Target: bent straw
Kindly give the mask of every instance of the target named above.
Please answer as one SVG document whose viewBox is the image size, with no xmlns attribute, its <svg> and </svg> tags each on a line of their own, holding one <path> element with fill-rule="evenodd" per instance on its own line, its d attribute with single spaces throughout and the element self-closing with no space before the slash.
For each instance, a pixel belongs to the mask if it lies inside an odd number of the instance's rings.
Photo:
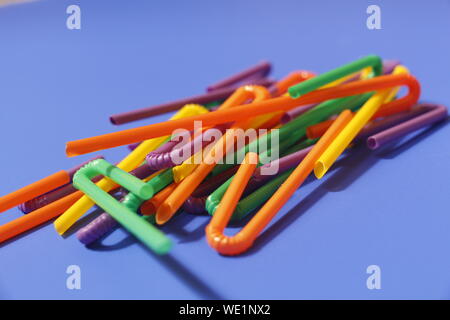
<svg viewBox="0 0 450 320">
<path fill-rule="evenodd" d="M 193 172 L 182 181 L 179 184 L 172 194 L 164 201 L 158 209 L 156 215 L 156 223 L 161 224 L 166 223 L 176 212 L 199 185 L 213 169 L 217 161 L 216 156 L 221 154 L 220 158 L 226 155 L 235 145 L 235 133 L 237 129 L 247 129 L 262 119 L 258 117 L 251 120 L 238 122 L 233 125 L 230 130 L 226 130 L 225 134 L 208 150 L 205 150 L 205 159 L 196 168 Z M 267 99 L 270 95 L 268 91 L 263 87 L 251 86 L 246 86 L 238 89 L 229 99 L 236 102 L 252 98 L 257 101 Z"/>
<path fill-rule="evenodd" d="M 340 67 L 334 69 L 325 73 L 319 75 L 308 80 L 293 86 L 288 89 L 289 95 L 293 98 L 298 98 L 302 95 L 310 92 L 321 87 L 339 79 L 350 75 L 363 69 L 371 66 L 376 76 L 382 75 L 382 67 L 383 69 L 382 61 L 380 57 L 375 55 L 370 55 L 352 62 Z"/>
<path fill-rule="evenodd" d="M 7 210 L 24 202 L 34 198 L 42 194 L 46 193 L 66 184 L 70 182 L 71 179 L 67 171 L 62 170 L 47 177 L 33 183 L 27 186 L 22 188 L 0 198 L 0 213 Z"/>
<path fill-rule="evenodd" d="M 81 229 L 77 231 L 76 235 L 79 241 L 86 245 L 90 244 L 100 238 L 113 229 L 119 224 L 109 213 L 105 212 L 97 217 Z M 126 194 L 121 201 L 122 205 L 130 209 L 131 211 L 136 212 L 141 204 L 144 200 L 131 193 Z M 158 174 L 154 173 L 154 174 L 144 180 L 145 182 L 151 179 Z M 154 219 L 147 219 L 147 222 L 154 223 Z"/>
<path fill-rule="evenodd" d="M 446 107 L 439 105 L 422 104 L 422 106 L 427 106 L 430 110 L 420 115 L 402 123 L 371 136 L 367 140 L 367 145 L 370 149 L 374 150 L 390 142 L 400 138 L 410 133 L 435 123 L 444 120 L 448 116 L 448 112 Z"/>
<path fill-rule="evenodd" d="M 153 194 L 152 187 L 137 178 L 105 161 L 100 159 L 90 163 L 78 171 L 74 177 L 74 183 L 75 187 L 81 190 L 103 209 L 107 212 L 125 228 L 136 237 L 157 254 L 165 254 L 170 250 L 172 243 L 161 231 L 145 220 L 140 218 L 136 213 L 120 203 L 107 193 L 94 184 L 90 179 L 97 174 L 101 174 L 115 181 L 134 194 L 130 197 L 137 197 L 137 202 L 150 198 Z"/>
<path fill-rule="evenodd" d="M 133 111 L 113 115 L 109 118 L 111 122 L 116 125 L 123 124 L 143 119 L 157 115 L 177 110 L 187 104 L 201 104 L 201 105 L 228 98 L 236 89 L 236 87 L 227 87 L 203 94 L 189 97 L 166 103 Z M 251 82 L 255 85 L 267 86 L 271 85 L 273 81 L 266 79 L 260 79 Z"/>
<path fill-rule="evenodd" d="M 90 244 L 103 236 L 119 224 L 108 212 L 104 212 L 77 232 L 77 237 L 79 241 L 86 245 Z M 169 183 L 169 181 L 165 181 L 165 176 L 171 180 L 171 175 L 167 175 L 167 172 L 157 172 L 148 177 L 143 180 L 148 182 L 145 184 L 153 190 L 153 193 L 157 193 Z M 134 212 L 138 209 L 139 206 L 144 200 L 137 197 L 134 194 L 130 193 L 124 197 L 122 201 L 122 205 L 129 208 Z M 150 223 L 154 223 L 154 218 L 146 220 Z M 146 165 L 141 166 L 145 167 Z"/>
<path fill-rule="evenodd" d="M 154 150 L 162 144 L 170 136 L 161 136 L 154 139 L 150 139 L 143 142 L 134 150 L 127 155 L 117 166 L 126 171 L 130 171 L 142 163 L 149 152 Z M 95 204 L 87 197 L 83 197 L 54 222 L 54 226 L 58 233 L 62 234 L 66 231 L 84 214 Z M 172 117 L 173 121 L 178 121 L 175 119 L 180 119 L 184 117 L 206 113 L 208 112 L 208 110 L 198 105 L 194 105 L 187 105 L 181 109 Z M 102 179 L 98 184 L 99 187 L 107 192 L 111 190 L 116 184 L 112 181 L 108 179 Z"/>
<path fill-rule="evenodd" d="M 258 155 L 255 153 L 248 153 L 239 168 L 220 204 L 215 214 L 206 228 L 206 234 L 209 245 L 219 251 L 218 247 L 225 246 L 227 242 L 231 241 L 232 238 L 224 237 L 223 232 L 227 225 L 236 206 L 246 186 L 248 181 L 256 167 L 256 163 L 258 163 Z M 218 242 L 216 237 L 220 237 L 222 241 Z"/>
<path fill-rule="evenodd" d="M 206 228 L 207 239 L 210 246 L 220 253 L 226 255 L 236 255 L 245 251 L 251 247 L 254 241 L 262 231 L 292 195 L 297 190 L 314 168 L 314 164 L 323 152 L 350 120 L 352 118 L 350 111 L 346 110 L 339 115 L 338 119 L 321 138 L 313 148 L 282 185 L 278 189 L 259 211 L 255 215 L 235 236 L 227 237 L 222 233 L 233 211 L 235 206 L 227 205 L 220 205 L 213 217 L 210 224 Z M 225 211 L 218 212 L 223 207 Z M 221 222 L 216 224 L 216 221 Z M 227 202 L 221 201 L 225 204 Z"/>
<path fill-rule="evenodd" d="M 308 93 L 297 99 L 284 96 L 232 108 L 228 110 L 220 110 L 201 115 L 178 120 L 174 120 L 97 136 L 79 140 L 68 142 L 66 146 L 66 154 L 70 157 L 96 151 L 134 143 L 142 140 L 167 134 L 171 134 L 175 129 L 181 129 L 194 130 L 194 121 L 202 121 L 203 126 L 211 126 L 232 121 L 244 120 L 253 117 L 267 113 L 273 113 L 277 111 L 286 111 L 300 105 L 315 103 L 336 98 L 355 95 L 367 92 L 389 88 L 402 85 L 408 86 L 409 90 L 408 95 L 392 102 L 385 104 L 381 110 L 413 104 L 417 99 L 420 92 L 420 85 L 416 79 L 411 75 L 405 74 L 380 76 L 366 80 L 356 81 L 334 87 L 323 89 L 319 89 L 312 92 Z"/>
<path fill-rule="evenodd" d="M 314 172 L 317 178 L 321 179 L 327 171 L 339 156 L 347 147 L 360 131 L 373 116 L 390 94 L 390 90 L 385 89 L 377 93 L 367 101 L 355 115 L 354 117 L 344 129 L 330 145 L 320 158 L 315 165 Z M 409 71 L 403 66 L 397 66 L 394 71 L 394 74 L 404 74 Z M 415 104 L 418 98 L 409 105 Z M 400 99 L 393 102 L 403 100 Z M 410 101 L 406 101 L 406 103 L 410 103 Z"/>
<path fill-rule="evenodd" d="M 208 86 L 207 89 L 208 92 L 227 87 L 235 86 L 244 81 L 253 80 L 266 77 L 270 72 L 272 67 L 270 62 L 267 61 L 263 61 L 251 67 L 250 67 L 235 74 Z"/>
</svg>

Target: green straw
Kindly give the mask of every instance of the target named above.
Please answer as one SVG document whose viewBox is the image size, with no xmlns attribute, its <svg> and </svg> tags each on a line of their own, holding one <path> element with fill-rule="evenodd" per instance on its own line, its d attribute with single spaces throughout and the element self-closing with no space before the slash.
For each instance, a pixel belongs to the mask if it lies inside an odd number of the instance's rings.
<svg viewBox="0 0 450 320">
<path fill-rule="evenodd" d="M 375 55 L 370 55 L 365 57 L 317 76 L 312 78 L 290 87 L 288 90 L 289 95 L 293 98 L 298 98 L 303 95 L 319 88 L 325 85 L 348 75 L 350 75 L 367 67 L 372 67 L 375 76 L 378 76 L 382 74 L 382 60 L 379 56 Z"/>
<path fill-rule="evenodd" d="M 73 185 L 78 189 L 82 191 L 99 206 L 108 213 L 125 228 L 144 243 L 145 245 L 158 254 L 166 254 L 170 249 L 173 243 L 162 232 L 146 220 L 142 218 L 128 207 L 135 209 L 138 202 L 146 200 L 152 197 L 156 189 L 148 183 L 143 182 L 139 179 L 102 159 L 98 159 L 91 162 L 77 171 L 73 178 Z M 119 202 L 106 192 L 101 189 L 90 180 L 98 174 L 103 175 L 111 179 L 131 192 L 133 196 L 129 195 L 128 206 L 125 206 Z"/>
</svg>

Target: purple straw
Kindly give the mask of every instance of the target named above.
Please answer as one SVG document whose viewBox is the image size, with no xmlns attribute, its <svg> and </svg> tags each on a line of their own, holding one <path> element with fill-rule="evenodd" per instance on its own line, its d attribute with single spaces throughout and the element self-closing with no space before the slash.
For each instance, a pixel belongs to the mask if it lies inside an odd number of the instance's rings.
<svg viewBox="0 0 450 320">
<path fill-rule="evenodd" d="M 138 143 L 135 143 L 128 145 L 128 149 L 131 151 L 133 151 L 135 149 L 139 146 L 141 142 L 136 142 Z"/>
<path fill-rule="evenodd" d="M 220 81 L 208 86 L 207 89 L 208 92 L 220 89 L 227 87 L 235 86 L 240 83 L 246 80 L 254 80 L 265 77 L 269 74 L 271 70 L 271 66 L 270 62 L 266 61 L 262 61 L 256 65 L 246 69 Z"/>
<path fill-rule="evenodd" d="M 177 110 L 187 104 L 195 103 L 198 104 L 205 104 L 216 101 L 226 99 L 237 89 L 233 87 L 228 87 L 219 89 L 203 94 L 189 97 L 158 105 L 144 108 L 123 113 L 112 115 L 109 120 L 114 124 L 119 125 L 139 120 L 161 114 Z M 251 83 L 264 86 L 268 86 L 272 84 L 272 80 L 264 78 Z"/>
<path fill-rule="evenodd" d="M 69 183 L 39 196 L 23 203 L 18 206 L 19 210 L 26 214 L 40 208 L 45 206 L 70 194 L 77 190 L 73 187 L 71 183 Z M 103 156 L 97 156 L 80 164 L 66 171 L 72 179 L 77 170 L 78 170 L 85 165 L 90 162 L 97 159 L 103 159 Z"/>
<path fill-rule="evenodd" d="M 147 155 L 146 159 L 147 163 L 152 169 L 157 170 L 173 167 L 180 164 L 191 156 L 195 154 L 197 150 L 201 150 L 207 145 L 211 143 L 211 139 L 214 137 L 214 133 L 218 130 L 223 134 L 225 130 L 229 127 L 229 124 L 224 124 L 214 128 L 217 130 L 207 130 L 193 139 L 187 143 L 181 146 L 166 152 L 152 152 Z M 178 159 L 176 164 L 173 159 Z"/>
<path fill-rule="evenodd" d="M 70 183 L 63 186 L 30 200 L 23 203 L 18 206 L 18 209 L 22 211 L 25 215 L 26 214 L 43 207 L 53 202 L 71 194 L 78 190 Z M 138 177 L 144 176 L 144 178 L 152 173 L 151 169 L 147 166 L 142 166 L 137 168 L 130 173 Z M 102 176 L 97 176 L 91 180 L 95 183 L 101 180 Z M 89 160 L 91 161 L 95 159 Z M 84 163 L 87 164 L 88 162 Z"/>
<path fill-rule="evenodd" d="M 446 107 L 442 105 L 432 104 L 420 104 L 420 106 L 424 106 L 428 108 L 428 111 L 414 118 L 371 136 L 367 140 L 367 145 L 370 149 L 374 150 L 386 144 L 402 137 L 408 134 L 427 126 L 443 120 L 448 116 L 448 112 Z"/>
</svg>

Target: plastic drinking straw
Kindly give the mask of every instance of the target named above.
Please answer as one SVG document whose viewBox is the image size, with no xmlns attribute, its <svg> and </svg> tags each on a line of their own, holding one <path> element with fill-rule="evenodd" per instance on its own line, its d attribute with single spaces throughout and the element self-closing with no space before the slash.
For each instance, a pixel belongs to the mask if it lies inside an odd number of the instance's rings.
<svg viewBox="0 0 450 320">
<path fill-rule="evenodd" d="M 68 183 L 71 181 L 70 177 L 67 171 L 62 170 L 47 177 L 33 183 L 27 186 L 22 188 L 0 198 L 0 213 L 7 210 L 24 202 L 34 198 L 44 193 L 48 192 Z"/>
<path fill-rule="evenodd" d="M 356 114 L 346 127 L 330 145 L 320 157 L 315 165 L 314 172 L 317 178 L 321 179 L 327 171 L 339 156 L 356 136 L 359 132 L 374 115 L 390 94 L 390 90 L 385 89 L 378 92 L 366 102 Z M 397 66 L 394 71 L 394 74 L 404 74 L 409 71 L 403 66 Z M 412 102 L 417 103 L 417 100 Z M 400 99 L 395 101 L 400 101 Z M 397 89 L 390 89 L 395 90 Z"/>
<path fill-rule="evenodd" d="M 150 199 L 146 201 L 141 205 L 140 210 L 143 215 L 153 215 L 155 214 L 157 209 L 162 202 L 170 195 L 177 186 L 177 183 L 173 183 L 163 189 Z"/>
<path fill-rule="evenodd" d="M 263 78 L 267 76 L 270 72 L 272 67 L 270 62 L 266 61 L 263 61 L 251 67 L 241 71 L 231 76 L 217 82 L 207 87 L 207 92 L 212 91 L 223 88 L 237 85 L 246 80 L 253 80 L 257 78 Z"/>
<path fill-rule="evenodd" d="M 86 245 L 92 243 L 114 229 L 118 224 L 118 223 L 111 215 L 106 212 L 104 212 L 97 217 L 81 229 L 77 231 L 76 235 L 79 241 Z M 122 205 L 136 213 L 140 205 L 144 200 L 140 198 L 132 193 L 128 193 L 121 201 Z M 153 178 L 158 174 L 156 173 L 143 180 L 147 182 Z M 150 223 L 154 224 L 154 219 L 145 219 Z"/>
<path fill-rule="evenodd" d="M 127 155 L 117 166 L 126 171 L 130 171 L 142 163 L 149 152 L 154 150 L 162 144 L 169 136 L 160 136 L 157 138 L 147 140 L 143 142 L 134 150 Z M 63 234 L 66 231 L 85 213 L 95 204 L 87 197 L 83 197 L 54 222 L 55 228 L 59 234 Z M 179 110 L 171 119 L 175 121 L 184 117 L 206 113 L 208 112 L 208 110 L 199 105 L 190 104 Z M 98 184 L 99 187 L 107 192 L 111 190 L 116 184 L 112 181 L 108 179 L 102 179 Z"/>
<path fill-rule="evenodd" d="M 100 159 L 92 162 L 85 166 L 76 173 L 74 177 L 74 183 L 75 187 L 81 190 L 103 209 L 107 212 L 125 228 L 143 242 L 145 245 L 158 254 L 165 254 L 170 250 L 172 243 L 161 231 L 145 220 L 140 218 L 136 213 L 120 203 L 107 193 L 94 184 L 90 179 L 97 174 L 101 174 L 110 178 L 131 192 L 143 201 L 152 197 L 154 192 L 151 186 L 147 184 L 123 170 L 111 164 L 104 160 Z"/>
<path fill-rule="evenodd" d="M 292 195 L 297 190 L 314 168 L 314 164 L 323 152 L 350 120 L 352 118 L 350 111 L 346 110 L 339 115 L 338 119 L 321 138 L 314 147 L 280 187 L 247 224 L 235 236 L 227 237 L 222 233 L 237 203 L 229 203 L 224 197 L 211 222 L 206 228 L 207 240 L 210 246 L 220 253 L 226 255 L 236 255 L 245 251 L 250 248 L 257 237 Z M 231 192 L 226 192 L 231 195 Z"/>
<path fill-rule="evenodd" d="M 348 96 L 404 85 L 408 86 L 409 90 L 408 95 L 384 105 L 380 112 L 386 109 L 401 107 L 407 108 L 406 105 L 411 105 L 417 98 L 420 93 L 420 85 L 416 79 L 411 75 L 403 74 L 380 76 L 366 80 L 360 81 L 356 81 L 329 88 L 316 90 L 296 99 L 284 96 L 235 107 L 228 110 L 220 110 L 197 116 L 190 117 L 183 119 L 169 121 L 121 131 L 69 142 L 66 144 L 66 153 L 69 157 L 82 154 L 129 144 L 143 140 L 171 133 L 176 129 L 183 129 L 192 130 L 194 127 L 194 121 L 202 121 L 204 126 L 211 126 L 232 121 L 244 120 L 253 117 L 267 113 L 273 113 L 277 111 L 287 111 L 297 106 L 302 105 L 321 102 L 327 100 Z"/>
<path fill-rule="evenodd" d="M 189 97 L 166 103 L 154 106 L 118 114 L 112 115 L 109 120 L 114 124 L 119 125 L 143 119 L 157 115 L 177 110 L 187 104 L 205 104 L 211 102 L 228 98 L 236 89 L 236 87 L 227 87 L 225 88 L 219 89 L 203 94 Z M 259 79 L 251 82 L 252 84 L 266 86 L 273 84 L 273 81 L 266 79 Z"/>
<path fill-rule="evenodd" d="M 205 150 L 205 154 L 204 159 L 189 176 L 182 180 L 174 191 L 159 207 L 156 214 L 156 223 L 161 224 L 166 223 L 178 210 L 187 199 L 212 170 L 217 163 L 216 155 L 220 155 L 224 156 L 235 146 L 235 135 L 236 129 L 246 129 L 254 126 L 262 117 L 258 117 L 250 120 L 242 121 L 236 123 L 228 130 L 225 133 L 209 150 Z M 263 100 L 268 98 L 270 94 L 264 87 L 256 86 L 245 86 L 238 89 L 226 102 L 230 107 L 243 101 L 248 101 L 251 97 L 255 101 Z"/>
<path fill-rule="evenodd" d="M 269 91 L 273 97 L 282 95 L 287 92 L 288 88 L 292 86 L 316 76 L 316 74 L 312 72 L 304 70 L 300 70 L 298 71 L 294 71 L 288 74 L 287 76 L 273 84 L 273 85 L 269 87 Z"/>
<path fill-rule="evenodd" d="M 408 134 L 424 127 L 435 123 L 443 120 L 448 117 L 448 112 L 446 107 L 442 105 L 428 104 L 420 104 L 429 108 L 430 110 L 409 120 L 371 136 L 367 140 L 367 145 L 370 149 L 374 150 L 388 143 L 404 136 Z"/>
<path fill-rule="evenodd" d="M 376 76 L 382 75 L 382 61 L 380 57 L 375 55 L 370 55 L 352 62 L 343 66 L 337 68 L 325 73 L 319 75 L 308 80 L 293 86 L 288 89 L 289 95 L 293 98 L 298 98 L 303 95 L 339 79 L 352 74 L 361 70 L 367 67 L 372 67 L 373 70 Z"/>
</svg>

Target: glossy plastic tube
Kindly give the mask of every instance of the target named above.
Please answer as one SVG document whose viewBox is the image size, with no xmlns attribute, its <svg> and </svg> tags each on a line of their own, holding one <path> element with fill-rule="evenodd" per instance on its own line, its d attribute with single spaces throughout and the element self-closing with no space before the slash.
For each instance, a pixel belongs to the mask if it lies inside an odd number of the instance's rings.
<svg viewBox="0 0 450 320">
<path fill-rule="evenodd" d="M 430 108 L 428 111 L 409 120 L 401 123 L 395 126 L 368 137 L 367 141 L 367 145 L 370 149 L 374 150 L 384 145 L 400 138 L 410 133 L 443 120 L 447 118 L 448 114 L 448 111 L 446 107 L 441 105 L 425 105 Z"/>
<path fill-rule="evenodd" d="M 20 189 L 13 192 L 0 198 L 0 213 L 38 196 L 53 190 L 70 182 L 71 180 L 69 173 L 64 170 L 60 171 Z"/>
</svg>

